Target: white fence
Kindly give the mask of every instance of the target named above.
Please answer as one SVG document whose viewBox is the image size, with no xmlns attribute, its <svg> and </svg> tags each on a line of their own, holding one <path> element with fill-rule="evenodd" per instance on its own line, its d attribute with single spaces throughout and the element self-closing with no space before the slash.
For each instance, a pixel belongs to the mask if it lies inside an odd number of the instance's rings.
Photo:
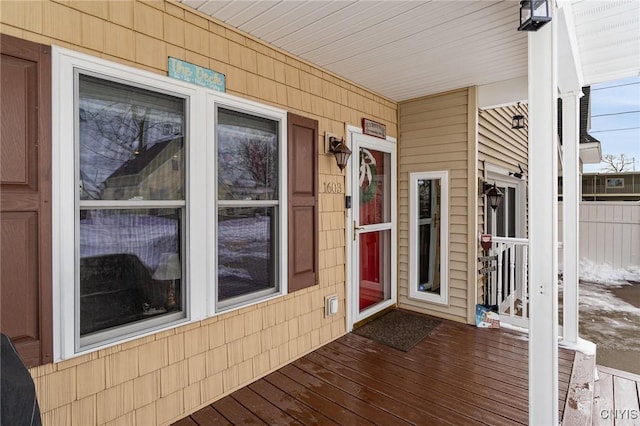
<svg viewBox="0 0 640 426">
<path fill-rule="evenodd" d="M 588 259 L 597 264 L 607 263 L 616 268 L 627 267 L 633 265 L 640 265 L 640 202 L 580 202 L 580 257 Z M 562 219 L 560 202 L 559 214 L 560 222 Z M 562 228 L 562 223 L 560 223 L 560 233 Z"/>
</svg>

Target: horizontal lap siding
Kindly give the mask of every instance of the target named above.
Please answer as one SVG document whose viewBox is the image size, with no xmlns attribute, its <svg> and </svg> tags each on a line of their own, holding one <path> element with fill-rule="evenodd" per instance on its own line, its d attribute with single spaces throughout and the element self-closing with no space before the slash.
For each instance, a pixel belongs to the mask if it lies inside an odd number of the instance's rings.
<svg viewBox="0 0 640 426">
<path fill-rule="evenodd" d="M 398 187 L 399 248 L 398 252 L 399 262 L 398 274 L 399 292 L 399 306 L 405 308 L 465 323 L 467 319 L 467 284 L 468 184 L 468 90 L 465 89 L 401 103 L 399 107 L 399 131 L 400 135 L 398 155 L 399 168 Z M 449 171 L 449 307 L 408 299 L 409 261 L 409 223 L 408 174 L 414 172 Z"/>
<path fill-rule="evenodd" d="M 318 121 L 319 219 L 319 285 L 276 299 L 65 361 L 32 369 L 45 425 L 118 423 L 131 425 L 164 424 L 182 417 L 345 333 L 345 302 L 346 298 L 344 194 L 322 193 L 323 184 L 338 184 L 345 189 L 345 177 L 336 166 L 334 157 L 324 153 L 324 132 L 345 136 L 345 123 L 358 126 L 363 116 L 385 124 L 389 136 L 397 136 L 397 104 L 184 6 L 170 1 L 0 1 L 0 32 L 43 44 L 59 46 L 163 75 L 167 75 L 167 57 L 175 57 L 225 74 L 228 93 L 276 106 Z M 336 293 L 339 301 L 339 314 L 324 318 L 324 297 Z"/>
<path fill-rule="evenodd" d="M 518 165 L 522 166 L 523 170 L 528 171 L 528 151 L 527 132 L 526 128 L 518 130 L 511 128 L 512 116 L 518 114 L 527 116 L 527 105 L 519 105 L 479 111 L 478 140 L 478 173 L 480 177 L 485 176 L 485 164 L 489 163 L 513 171 L 518 171 Z M 484 197 L 478 197 L 477 211 L 479 229 L 484 233 Z M 481 286 L 482 282 L 479 276 L 478 281 L 478 297 L 481 298 L 482 292 Z"/>
</svg>

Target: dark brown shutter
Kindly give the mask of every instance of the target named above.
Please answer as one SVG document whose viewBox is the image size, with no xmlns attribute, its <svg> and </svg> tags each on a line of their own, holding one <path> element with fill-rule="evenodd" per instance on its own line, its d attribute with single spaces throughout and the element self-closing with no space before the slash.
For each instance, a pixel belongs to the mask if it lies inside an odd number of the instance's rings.
<svg viewBox="0 0 640 426">
<path fill-rule="evenodd" d="M 37 44 L 5 35 L 0 35 L 1 52 L 0 67 L 1 86 L 0 185 L 1 270 L 0 275 L 0 323 L 2 332 L 9 336 L 16 347 L 24 363 L 29 367 L 52 362 L 51 235 L 51 64 L 50 47 Z"/>
<path fill-rule="evenodd" d="M 288 268 L 288 287 L 291 292 L 312 286 L 318 283 L 318 192 L 318 174 L 317 167 L 318 145 L 318 121 L 289 113 L 288 118 Z"/>
</svg>

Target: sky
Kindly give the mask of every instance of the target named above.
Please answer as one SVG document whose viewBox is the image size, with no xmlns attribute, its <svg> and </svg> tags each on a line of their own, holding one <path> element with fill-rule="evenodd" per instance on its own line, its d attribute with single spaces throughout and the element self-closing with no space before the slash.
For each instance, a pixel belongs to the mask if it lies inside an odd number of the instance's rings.
<svg viewBox="0 0 640 426">
<path fill-rule="evenodd" d="M 635 170 L 640 172 L 640 76 L 591 86 L 591 127 L 589 134 L 601 141 L 602 156 L 610 154 L 617 156 L 624 153 L 626 157 L 635 158 Z M 584 172 L 590 172 L 603 171 L 604 163 L 584 165 Z M 632 166 L 627 170 L 634 170 Z"/>
</svg>

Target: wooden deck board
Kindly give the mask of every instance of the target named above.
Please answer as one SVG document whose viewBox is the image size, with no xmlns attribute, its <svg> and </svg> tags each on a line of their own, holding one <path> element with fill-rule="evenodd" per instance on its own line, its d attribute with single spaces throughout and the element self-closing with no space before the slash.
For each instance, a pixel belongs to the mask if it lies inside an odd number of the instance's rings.
<svg viewBox="0 0 640 426">
<path fill-rule="evenodd" d="M 200 426 L 231 425 L 231 423 L 212 407 L 208 406 L 192 414 L 190 417 Z"/>
<path fill-rule="evenodd" d="M 233 393 L 232 397 L 240 404 L 244 406 L 250 411 L 255 413 L 261 419 L 268 424 L 289 425 L 301 425 L 301 423 L 285 412 L 271 404 L 254 391 L 247 387 L 245 387 Z"/>
<path fill-rule="evenodd" d="M 338 425 L 338 424 L 322 414 L 314 410 L 307 405 L 284 392 L 267 381 L 263 379 L 255 382 L 248 386 L 250 389 L 259 394 L 266 400 L 296 420 L 303 424 L 311 424 Z"/>
<path fill-rule="evenodd" d="M 640 422 L 640 410 L 638 396 L 637 384 L 636 382 L 620 376 L 613 376 L 614 406 L 616 416 L 615 423 L 616 426 L 637 426 Z"/>
<path fill-rule="evenodd" d="M 488 425 L 520 425 L 528 423 L 528 342 L 525 335 L 506 330 L 486 330 L 444 320 L 432 333 L 406 353 L 354 334 L 348 334 L 198 411 L 180 422 L 179 426 L 219 424 L 332 424 L 367 425 L 371 424 Z M 562 416 L 573 360 L 573 352 L 561 349 L 559 353 L 559 408 Z"/>
<path fill-rule="evenodd" d="M 594 398 L 592 406 L 592 422 L 593 426 L 613 426 L 613 418 L 601 414 L 611 412 L 613 408 L 613 376 L 606 373 L 600 372 L 598 373 L 599 379 L 595 381 L 594 392 Z"/>
<path fill-rule="evenodd" d="M 636 426 L 640 424 L 640 376 L 635 374 L 597 365 L 598 379 L 595 383 L 592 417 L 594 426 L 627 426 L 632 425 Z"/>
</svg>

